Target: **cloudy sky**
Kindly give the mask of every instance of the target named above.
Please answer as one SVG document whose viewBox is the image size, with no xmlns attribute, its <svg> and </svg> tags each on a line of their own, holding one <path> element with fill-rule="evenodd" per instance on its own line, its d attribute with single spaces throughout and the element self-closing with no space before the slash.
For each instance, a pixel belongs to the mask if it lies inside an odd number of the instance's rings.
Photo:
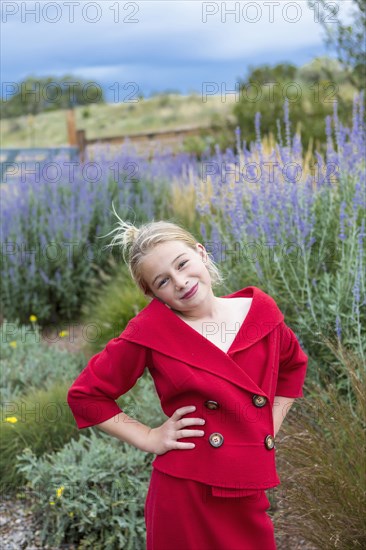
<svg viewBox="0 0 366 550">
<path fill-rule="evenodd" d="M 165 90 L 176 90 L 182 93 L 201 92 L 203 83 L 214 82 L 230 89 L 247 74 L 248 67 L 264 63 L 292 62 L 297 65 L 303 65 L 315 57 L 326 54 L 335 55 L 324 46 L 324 32 L 318 20 L 319 2 L 314 1 L 314 9 L 310 9 L 306 0 L 288 1 L 261 0 L 238 2 L 203 2 L 198 0 L 90 1 L 1 1 L 2 36 L 1 44 L 2 98 L 10 83 L 18 83 L 28 76 L 61 76 L 68 73 L 103 85 L 108 101 L 115 101 L 117 90 L 121 100 L 134 89 L 146 95 Z M 337 18 L 345 22 L 353 5 L 350 0 L 343 0 Z M 328 13 L 330 25 L 336 18 Z M 132 82 L 135 88 L 127 85 Z"/>
</svg>

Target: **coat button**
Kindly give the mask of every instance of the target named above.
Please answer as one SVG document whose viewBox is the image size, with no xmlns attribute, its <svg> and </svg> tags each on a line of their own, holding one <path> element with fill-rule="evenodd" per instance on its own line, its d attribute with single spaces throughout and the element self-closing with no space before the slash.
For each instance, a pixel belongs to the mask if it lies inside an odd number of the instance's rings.
<svg viewBox="0 0 366 550">
<path fill-rule="evenodd" d="M 216 433 L 212 433 L 209 437 L 209 440 L 210 444 L 214 447 L 219 447 L 223 444 L 224 438 L 222 434 L 215 432 Z"/>
<path fill-rule="evenodd" d="M 271 435 L 267 435 L 265 439 L 265 445 L 268 450 L 270 450 L 274 448 L 275 446 L 275 440 L 273 436 Z"/>
<path fill-rule="evenodd" d="M 252 400 L 253 400 L 253 404 L 257 407 L 261 407 L 265 406 L 267 402 L 267 398 L 263 396 L 259 395 L 253 395 Z"/>
<path fill-rule="evenodd" d="M 219 408 L 219 404 L 215 401 L 211 400 L 206 400 L 204 404 L 206 407 L 207 408 L 211 410 L 215 410 Z"/>
</svg>

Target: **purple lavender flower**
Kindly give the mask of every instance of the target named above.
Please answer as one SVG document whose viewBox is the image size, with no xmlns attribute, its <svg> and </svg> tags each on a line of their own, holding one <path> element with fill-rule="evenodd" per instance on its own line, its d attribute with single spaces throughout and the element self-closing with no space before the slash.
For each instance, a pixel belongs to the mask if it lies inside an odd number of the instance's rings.
<svg viewBox="0 0 366 550">
<path fill-rule="evenodd" d="M 347 218 L 345 211 L 346 207 L 346 202 L 342 200 L 340 207 L 340 232 L 338 236 L 339 236 L 340 240 L 344 241 L 346 240 L 345 227 L 345 221 Z"/>
</svg>

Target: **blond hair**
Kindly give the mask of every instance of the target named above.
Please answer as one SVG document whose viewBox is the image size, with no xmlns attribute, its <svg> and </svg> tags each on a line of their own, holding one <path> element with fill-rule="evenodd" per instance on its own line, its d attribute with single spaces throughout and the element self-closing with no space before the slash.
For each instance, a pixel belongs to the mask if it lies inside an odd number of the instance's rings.
<svg viewBox="0 0 366 550">
<path fill-rule="evenodd" d="M 116 212 L 113 203 L 112 204 L 114 213 L 118 220 L 117 227 L 106 235 L 104 237 L 114 234 L 112 241 L 105 248 L 117 246 L 122 247 L 123 258 L 133 279 L 137 285 L 145 294 L 150 290 L 148 285 L 144 279 L 142 273 L 142 262 L 145 256 L 158 244 L 169 241 L 181 241 L 196 251 L 197 241 L 192 234 L 180 226 L 172 222 L 162 220 L 149 222 L 137 227 L 131 223 L 123 221 Z M 214 261 L 207 251 L 207 259 L 206 266 L 210 275 L 212 287 L 222 283 L 224 279 Z"/>
</svg>

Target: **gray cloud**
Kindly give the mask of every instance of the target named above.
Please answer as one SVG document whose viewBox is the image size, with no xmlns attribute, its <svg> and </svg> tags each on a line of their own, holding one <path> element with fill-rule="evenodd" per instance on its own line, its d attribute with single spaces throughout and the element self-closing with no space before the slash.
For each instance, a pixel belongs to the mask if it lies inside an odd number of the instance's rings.
<svg viewBox="0 0 366 550">
<path fill-rule="evenodd" d="M 107 83 L 119 80 L 141 82 L 141 88 L 145 90 L 173 88 L 183 90 L 196 89 L 200 82 L 210 79 L 235 81 L 238 75 L 244 75 L 249 64 L 289 61 L 298 64 L 307 63 L 313 56 L 325 53 L 322 37 L 323 33 L 313 11 L 309 9 L 305 1 L 289 2 L 287 12 L 283 12 L 283 3 L 270 13 L 268 2 L 222 2 L 152 1 L 120 2 L 119 14 L 115 13 L 117 2 L 78 2 L 75 7 L 74 22 L 70 22 L 69 11 L 63 2 L 48 2 L 47 5 L 58 4 L 58 9 L 50 7 L 46 13 L 39 11 L 39 22 L 35 22 L 35 16 L 27 12 L 6 16 L 6 6 L 26 4 L 28 9 L 35 8 L 36 2 L 2 2 L 3 32 L 1 54 L 2 81 L 19 81 L 31 73 L 40 76 L 51 74 L 57 76 L 70 73 Z M 227 10 L 239 3 L 241 11 L 239 15 L 220 12 L 223 3 Z M 208 12 L 205 23 L 202 8 L 220 11 L 212 15 Z M 262 12 L 257 21 L 255 4 Z M 60 20 L 50 23 L 57 15 L 61 15 Z M 89 22 L 98 15 L 100 19 L 95 23 Z M 81 11 L 89 3 L 89 11 Z M 242 11 L 251 4 L 252 10 Z"/>
</svg>

